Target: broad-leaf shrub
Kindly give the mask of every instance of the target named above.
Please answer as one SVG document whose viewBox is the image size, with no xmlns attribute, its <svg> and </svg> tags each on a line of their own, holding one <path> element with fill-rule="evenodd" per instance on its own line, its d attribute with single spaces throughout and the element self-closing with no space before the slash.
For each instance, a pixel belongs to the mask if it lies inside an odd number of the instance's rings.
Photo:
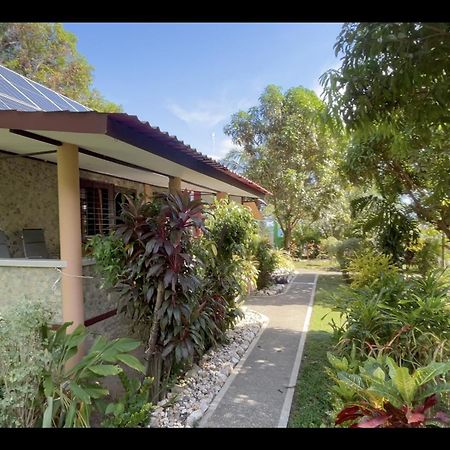
<svg viewBox="0 0 450 450">
<path fill-rule="evenodd" d="M 98 407 L 97 401 L 110 393 L 101 383 L 102 377 L 119 375 L 123 370 L 118 364 L 122 363 L 142 373 L 144 372 L 144 367 L 138 359 L 128 353 L 141 345 L 139 341 L 127 338 L 120 338 L 109 341 L 102 336 L 97 337 L 89 350 L 75 366 L 68 368 L 67 363 L 76 353 L 87 337 L 88 333 L 87 328 L 80 324 L 72 333 L 67 334 L 67 329 L 72 323 L 65 323 L 57 330 L 51 330 L 46 324 L 42 330 L 45 348 L 51 354 L 50 364 L 45 368 L 43 376 L 43 390 L 45 398 L 42 427 L 89 427 L 91 414 Z"/>
<path fill-rule="evenodd" d="M 246 208 L 234 202 L 226 200 L 218 200 L 210 207 L 205 222 L 206 232 L 199 243 L 200 247 L 210 248 L 213 246 L 216 254 L 212 257 L 206 258 L 203 276 L 203 284 L 205 288 L 224 300 L 226 306 L 225 329 L 230 328 L 241 315 L 239 307 L 244 297 L 256 283 L 258 273 L 255 260 L 252 251 L 252 245 L 258 233 L 258 226 L 250 211 Z"/>
<path fill-rule="evenodd" d="M 121 275 L 123 271 L 125 259 L 125 249 L 123 240 L 119 238 L 113 233 L 106 236 L 100 235 L 96 235 L 90 238 L 86 246 L 86 249 L 89 255 L 95 259 L 96 263 L 96 268 L 101 274 L 104 280 L 104 287 L 109 287 L 114 286 Z"/>
<path fill-rule="evenodd" d="M 45 305 L 35 302 L 20 302 L 2 311 L 0 323 L 0 336 L 2 345 L 0 347 L 0 425 L 6 427 L 89 427 L 92 410 L 100 407 L 99 400 L 108 395 L 108 390 L 100 383 L 105 376 L 113 376 L 121 373 L 123 369 L 118 365 L 122 363 L 140 372 L 144 369 L 141 363 L 129 353 L 140 345 L 137 340 L 122 338 L 109 341 L 102 337 L 97 338 L 85 356 L 73 368 L 68 368 L 67 362 L 74 356 L 87 337 L 88 332 L 84 326 L 80 326 L 70 334 L 66 333 L 70 323 L 63 324 L 57 331 L 50 328 L 49 323 L 52 318 L 52 314 Z"/>
<path fill-rule="evenodd" d="M 105 409 L 105 418 L 102 423 L 102 427 L 113 428 L 118 428 L 143 427 L 148 426 L 150 414 L 154 407 L 148 400 L 150 392 L 150 387 L 153 380 L 149 377 L 145 377 L 143 381 L 133 378 L 128 377 L 124 371 L 118 374 L 125 391 L 124 395 L 117 400 L 108 404 Z"/>
<path fill-rule="evenodd" d="M 447 415 L 443 412 L 431 407 L 438 405 L 441 395 L 450 392 L 450 384 L 446 383 L 445 379 L 450 370 L 450 361 L 438 363 L 434 362 L 418 368 L 411 372 L 408 368 L 397 365 L 394 360 L 387 356 L 369 357 L 357 365 L 350 365 L 346 357 L 339 359 L 328 352 L 328 358 L 333 370 L 328 371 L 335 383 L 333 390 L 341 400 L 344 406 L 337 415 L 335 424 L 359 428 L 410 428 L 423 427 L 430 423 L 434 425 L 443 425 L 449 422 Z"/>
</svg>

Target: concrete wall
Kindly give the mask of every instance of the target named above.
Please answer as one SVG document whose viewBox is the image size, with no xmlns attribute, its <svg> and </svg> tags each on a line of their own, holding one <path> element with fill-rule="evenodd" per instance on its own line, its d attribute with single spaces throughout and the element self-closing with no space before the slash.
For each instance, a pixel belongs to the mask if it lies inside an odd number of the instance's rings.
<svg viewBox="0 0 450 450">
<path fill-rule="evenodd" d="M 26 300 L 42 301 L 50 305 L 55 315 L 55 320 L 60 323 L 62 319 L 62 304 L 60 284 L 59 282 L 61 273 L 57 268 L 51 267 L 47 268 L 31 267 L 0 267 L 0 309 L 5 306 Z"/>
<path fill-rule="evenodd" d="M 51 267 L 2 267 L 0 269 L 0 311 L 4 306 L 27 300 L 38 301 L 48 303 L 55 314 L 54 322 L 62 323 L 62 305 L 60 277 L 61 273 L 59 269 Z M 96 272 L 94 265 L 83 266 L 83 287 L 85 314 L 85 319 L 89 319 L 117 308 L 118 296 L 117 292 L 102 288 L 102 281 Z M 116 315 L 89 327 L 89 331 L 95 335 L 102 335 L 108 338 L 114 338 L 128 335 L 127 323 L 122 315 Z"/>
</svg>

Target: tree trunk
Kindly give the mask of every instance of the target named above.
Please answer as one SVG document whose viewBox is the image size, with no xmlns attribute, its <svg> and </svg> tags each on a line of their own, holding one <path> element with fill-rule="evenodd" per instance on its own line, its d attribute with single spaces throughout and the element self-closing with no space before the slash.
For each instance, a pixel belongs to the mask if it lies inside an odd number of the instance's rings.
<svg viewBox="0 0 450 450">
<path fill-rule="evenodd" d="M 150 334 L 148 342 L 148 346 L 145 352 L 147 354 L 146 369 L 146 376 L 151 376 L 154 380 L 150 392 L 151 401 L 159 400 L 161 388 L 162 360 L 160 355 L 156 353 L 156 349 L 159 327 L 159 312 L 164 296 L 164 285 L 162 280 L 158 282 L 156 302 L 154 310 Z"/>
<path fill-rule="evenodd" d="M 284 237 L 284 243 L 283 241 L 284 246 L 284 250 L 288 251 L 289 253 L 292 241 L 292 231 L 291 227 L 287 227 L 286 229 L 282 229 Z"/>
</svg>

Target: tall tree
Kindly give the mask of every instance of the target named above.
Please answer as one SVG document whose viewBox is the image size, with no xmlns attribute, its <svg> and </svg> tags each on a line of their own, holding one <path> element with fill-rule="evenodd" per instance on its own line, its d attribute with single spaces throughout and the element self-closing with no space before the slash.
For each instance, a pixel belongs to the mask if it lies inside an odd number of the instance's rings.
<svg viewBox="0 0 450 450">
<path fill-rule="evenodd" d="M 75 100 L 98 111 L 105 112 L 118 112 L 122 110 L 120 106 L 103 98 L 99 91 L 91 87 L 93 79 L 93 68 L 76 49 L 77 39 L 75 35 L 65 30 L 61 24 L 57 23 L 0 23 L 0 64 Z"/>
<path fill-rule="evenodd" d="M 285 249 L 289 249 L 292 238 L 292 231 L 301 218 L 317 218 L 321 209 L 329 203 L 335 191 L 334 182 L 334 167 L 337 148 L 329 128 L 325 126 L 321 118 L 324 108 L 324 104 L 313 91 L 300 87 L 294 87 L 283 93 L 280 87 L 269 85 L 259 99 L 259 105 L 244 111 L 240 111 L 232 116 L 230 122 L 225 126 L 224 131 L 240 149 L 234 150 L 228 159 L 231 166 L 237 162 L 241 165 L 241 170 L 253 180 L 260 183 L 273 193 L 268 199 L 274 208 L 274 214 L 283 232 Z"/>
<path fill-rule="evenodd" d="M 431 224 L 450 239 L 450 23 L 352 23 L 344 25 L 335 45 L 336 55 L 341 55 L 342 64 L 339 69 L 326 72 L 322 77 L 322 82 L 331 112 L 342 120 L 352 137 L 346 153 L 346 172 L 353 181 L 360 184 L 375 182 L 383 197 L 397 197 L 421 219 Z"/>
</svg>

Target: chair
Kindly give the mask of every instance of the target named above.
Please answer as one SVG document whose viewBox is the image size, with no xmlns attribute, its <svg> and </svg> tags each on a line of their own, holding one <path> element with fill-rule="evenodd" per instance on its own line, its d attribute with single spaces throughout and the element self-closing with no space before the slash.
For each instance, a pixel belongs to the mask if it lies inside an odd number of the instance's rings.
<svg viewBox="0 0 450 450">
<path fill-rule="evenodd" d="M 0 231 L 0 258 L 11 258 L 11 255 L 8 244 L 8 239 L 5 233 L 1 230 Z"/>
<path fill-rule="evenodd" d="M 23 245 L 25 257 L 32 259 L 39 258 L 48 259 L 49 255 L 45 241 L 44 233 L 43 229 L 23 229 L 22 234 Z"/>
</svg>

